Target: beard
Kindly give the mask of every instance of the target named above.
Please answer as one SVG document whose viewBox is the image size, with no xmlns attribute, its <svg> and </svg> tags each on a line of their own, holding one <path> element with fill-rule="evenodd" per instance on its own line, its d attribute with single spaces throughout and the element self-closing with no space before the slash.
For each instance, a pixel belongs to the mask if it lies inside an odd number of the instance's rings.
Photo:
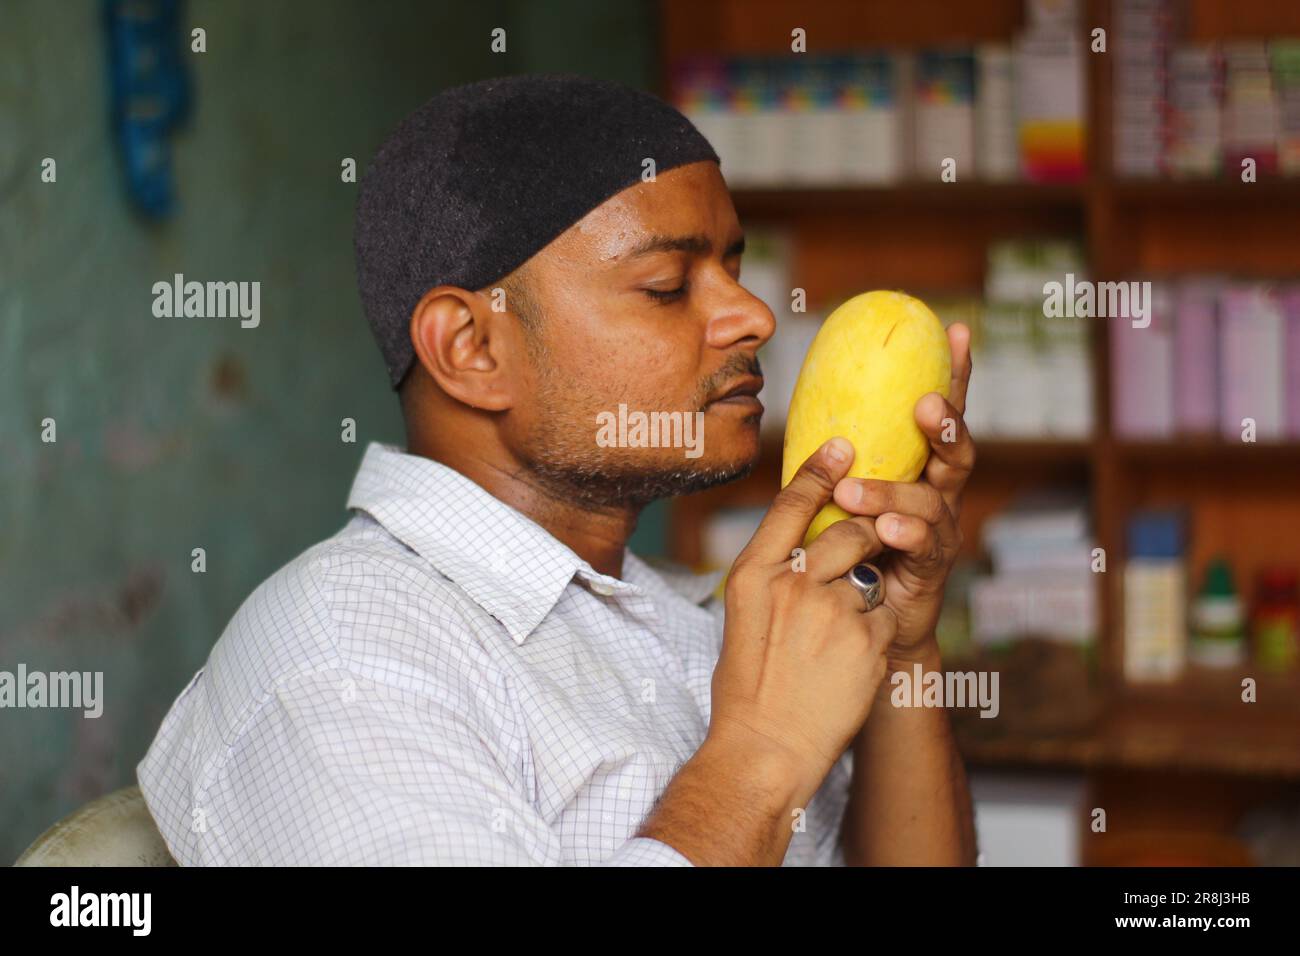
<svg viewBox="0 0 1300 956">
<path fill-rule="evenodd" d="M 529 462 L 533 475 L 548 492 L 560 499 L 580 503 L 589 507 L 610 509 L 641 508 L 658 499 L 695 493 L 747 476 L 754 468 L 756 460 L 701 466 L 657 466 L 646 463 L 595 461 L 551 453 L 545 458 Z"/>
<path fill-rule="evenodd" d="M 538 484 L 556 499 L 578 503 L 593 509 L 639 509 L 658 499 L 691 494 L 746 477 L 757 465 L 757 456 L 741 460 L 703 464 L 685 458 L 669 462 L 652 460 L 647 455 L 661 449 L 602 448 L 595 444 L 595 415 L 576 416 L 564 405 L 563 396 L 581 394 L 573 385 L 556 382 L 549 364 L 542 364 L 537 399 L 538 407 L 544 410 L 526 445 L 525 464 Z M 740 374 L 761 375 L 758 360 L 749 356 L 736 355 L 698 387 L 695 399 L 686 405 L 702 411 L 708 398 L 719 386 Z M 593 422 L 589 430 L 572 423 L 583 420 Z"/>
</svg>

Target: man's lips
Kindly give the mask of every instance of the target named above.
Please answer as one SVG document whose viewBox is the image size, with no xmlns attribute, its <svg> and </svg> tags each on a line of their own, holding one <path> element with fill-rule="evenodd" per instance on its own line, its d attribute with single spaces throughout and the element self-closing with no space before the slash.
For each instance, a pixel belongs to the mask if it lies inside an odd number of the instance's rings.
<svg viewBox="0 0 1300 956">
<path fill-rule="evenodd" d="M 719 404 L 743 406 L 750 409 L 763 410 L 763 405 L 757 398 L 758 392 L 762 389 L 764 381 L 762 377 L 752 376 L 739 380 L 708 402 L 709 405 Z"/>
</svg>

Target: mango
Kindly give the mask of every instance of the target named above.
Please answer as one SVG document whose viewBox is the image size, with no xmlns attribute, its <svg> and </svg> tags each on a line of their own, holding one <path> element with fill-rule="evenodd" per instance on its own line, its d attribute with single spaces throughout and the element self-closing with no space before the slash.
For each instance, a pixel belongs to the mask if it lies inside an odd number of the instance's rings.
<svg viewBox="0 0 1300 956">
<path fill-rule="evenodd" d="M 782 488 L 789 482 L 801 464 L 832 436 L 840 435 L 852 442 L 855 452 L 849 476 L 908 482 L 917 480 L 927 461 L 930 443 L 913 418 L 916 401 L 933 390 L 948 398 L 951 372 L 951 356 L 946 333 L 939 319 L 918 299 L 895 291 L 872 291 L 854 296 L 834 310 L 821 326 L 805 358 L 791 399 L 783 447 Z M 830 524 L 852 516 L 832 502 L 820 511 L 809 528 L 804 544 L 810 543 Z"/>
</svg>

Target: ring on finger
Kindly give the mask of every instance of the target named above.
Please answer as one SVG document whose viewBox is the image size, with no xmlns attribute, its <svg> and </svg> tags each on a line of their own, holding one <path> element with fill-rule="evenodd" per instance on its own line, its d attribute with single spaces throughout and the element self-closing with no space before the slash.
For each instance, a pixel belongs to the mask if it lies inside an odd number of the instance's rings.
<svg viewBox="0 0 1300 956">
<path fill-rule="evenodd" d="M 863 596 L 864 606 L 864 612 L 870 612 L 884 602 L 884 585 L 883 576 L 880 571 L 875 565 L 868 563 L 861 563 L 856 565 L 842 576 Z"/>
</svg>

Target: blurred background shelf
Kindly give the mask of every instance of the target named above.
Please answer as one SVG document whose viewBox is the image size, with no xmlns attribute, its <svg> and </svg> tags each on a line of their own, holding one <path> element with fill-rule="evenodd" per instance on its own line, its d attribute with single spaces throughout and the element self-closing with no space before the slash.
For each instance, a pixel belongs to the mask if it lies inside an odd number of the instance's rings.
<svg viewBox="0 0 1300 956">
<path fill-rule="evenodd" d="M 1096 576 L 1095 688 L 1078 698 L 1074 726 L 1036 731 L 1032 713 L 989 720 L 953 710 L 954 726 L 970 766 L 983 771 L 1082 774 L 1092 799 L 1123 810 L 1102 849 L 1084 853 L 1090 863 L 1159 858 L 1152 833 L 1183 827 L 1166 845 L 1201 839 L 1223 845 L 1204 858 L 1237 863 L 1250 857 L 1234 843 L 1235 828 L 1251 806 L 1270 799 L 1300 800 L 1300 676 L 1269 674 L 1254 661 L 1220 672 L 1190 668 L 1172 684 L 1133 684 L 1125 679 L 1124 579 L 1131 517 L 1152 508 L 1182 508 L 1195 531 L 1185 553 L 1189 590 L 1198 587 L 1212 559 L 1226 557 L 1245 585 L 1266 567 L 1300 565 L 1300 441 L 1245 443 L 1208 438 L 1132 439 L 1116 421 L 1114 349 L 1121 330 L 1116 322 L 1092 321 L 1086 324 L 1091 365 L 1092 425 L 1087 438 L 1014 440 L 974 428 L 979 459 L 963 503 L 964 558 L 979 562 L 985 526 L 1024 494 L 1044 489 L 1083 489 L 1094 542 L 1104 550 L 1108 570 Z M 1218 275 L 1241 281 L 1300 281 L 1300 181 L 1261 167 L 1253 184 L 1226 178 L 1135 179 L 1116 173 L 1120 0 L 1079 0 L 1080 33 L 1103 27 L 1111 45 L 1106 54 L 1083 56 L 1087 174 L 1071 182 L 981 181 L 964 170 L 956 183 L 900 181 L 890 185 L 815 187 L 802 183 L 732 189 L 742 225 L 781 229 L 788 238 L 791 283 L 805 291 L 810 308 L 825 309 L 866 288 L 896 288 L 922 295 L 943 318 L 946 297 L 985 293 L 993 249 L 1006 241 L 1076 238 L 1086 254 L 1088 277 L 1098 281 Z M 1027 1 L 995 0 L 979 4 L 830 0 L 801 6 L 796 24 L 807 30 L 810 52 L 928 49 L 1015 43 L 1027 28 Z M 691 56 L 789 57 L 792 20 L 782 0 L 665 0 L 662 6 L 661 53 L 665 92 L 670 92 L 674 65 Z M 780 484 L 780 433 L 764 436 L 762 458 L 748 479 L 674 502 L 668 516 L 669 552 L 693 566 L 706 563 L 705 531 L 718 516 L 743 511 L 730 534 L 733 550 L 745 541 L 735 530 L 762 513 Z M 1185 43 L 1300 38 L 1300 2 L 1185 0 L 1178 8 Z M 1054 695 L 1030 675 L 1017 686 L 1004 679 L 1003 698 L 1034 698 L 1049 711 Z M 1240 702 L 1242 675 L 1258 680 L 1258 703 Z M 993 369 L 976 363 L 975 377 L 1019 374 L 1013 365 Z"/>
<path fill-rule="evenodd" d="M 1236 206 L 1259 207 L 1280 206 L 1279 215 L 1300 204 L 1300 177 L 1273 178 L 1251 183 L 1229 180 L 1092 180 L 1075 184 L 970 181 L 953 183 L 907 182 L 890 185 L 839 186 L 784 188 L 740 187 L 731 192 L 739 214 L 762 216 L 807 214 L 829 210 L 848 213 L 877 210 L 882 207 L 903 207 L 927 214 L 958 210 L 1056 207 L 1061 209 L 1082 208 L 1091 201 L 1114 204 L 1123 207 Z"/>
<path fill-rule="evenodd" d="M 1215 468 L 1294 468 L 1300 476 L 1300 442 L 1261 442 L 1251 443 L 1186 439 L 1175 441 L 1118 442 L 1115 446 L 1115 453 L 1126 463 L 1156 466 L 1183 467 L 1190 465 Z"/>
<path fill-rule="evenodd" d="M 977 717 L 960 719 L 956 729 L 963 753 L 973 765 L 1002 768 L 1024 766 L 1080 770 L 1099 768 L 1186 773 L 1209 773 L 1258 778 L 1300 780 L 1300 680 L 1293 676 L 1251 674 L 1259 698 L 1253 703 L 1242 703 L 1242 669 L 1216 671 L 1192 667 L 1181 679 L 1165 684 L 1130 685 L 1117 693 L 1091 726 L 1069 734 L 1000 733 L 992 720 L 984 728 Z"/>
<path fill-rule="evenodd" d="M 1063 185 L 977 182 L 967 183 L 906 183 L 888 186 L 777 188 L 739 188 L 731 192 L 738 213 L 743 217 L 795 216 L 831 211 L 842 215 L 877 211 L 883 208 L 919 213 L 948 215 L 954 212 L 967 215 L 974 211 L 1053 208 L 1069 210 L 1082 208 L 1086 194 L 1083 185 Z"/>
<path fill-rule="evenodd" d="M 1104 187 L 1116 203 L 1125 206 L 1174 207 L 1181 206 L 1250 206 L 1257 213 L 1261 211 L 1258 207 L 1279 206 L 1293 214 L 1295 205 L 1300 205 L 1300 182 L 1295 179 L 1270 178 L 1251 183 L 1245 183 L 1238 180 L 1187 180 L 1171 181 L 1163 179 L 1116 181 Z"/>
<path fill-rule="evenodd" d="M 1096 452 L 1093 442 L 1077 440 L 1021 440 L 996 439 L 977 439 L 977 467 L 999 468 L 1003 466 L 1032 464 L 1089 463 Z"/>
<path fill-rule="evenodd" d="M 1192 707 L 1173 707 L 1167 704 L 1122 704 L 1108 711 L 1097 729 L 1087 734 L 1036 737 L 992 736 L 981 739 L 958 733 L 960 750 L 972 766 L 1002 770 L 1028 768 L 1080 771 L 1121 769 L 1175 773 L 1199 773 L 1300 781 L 1300 754 L 1294 744 L 1300 725 L 1295 719 L 1288 720 L 1265 716 L 1226 725 L 1217 716 Z"/>
</svg>

